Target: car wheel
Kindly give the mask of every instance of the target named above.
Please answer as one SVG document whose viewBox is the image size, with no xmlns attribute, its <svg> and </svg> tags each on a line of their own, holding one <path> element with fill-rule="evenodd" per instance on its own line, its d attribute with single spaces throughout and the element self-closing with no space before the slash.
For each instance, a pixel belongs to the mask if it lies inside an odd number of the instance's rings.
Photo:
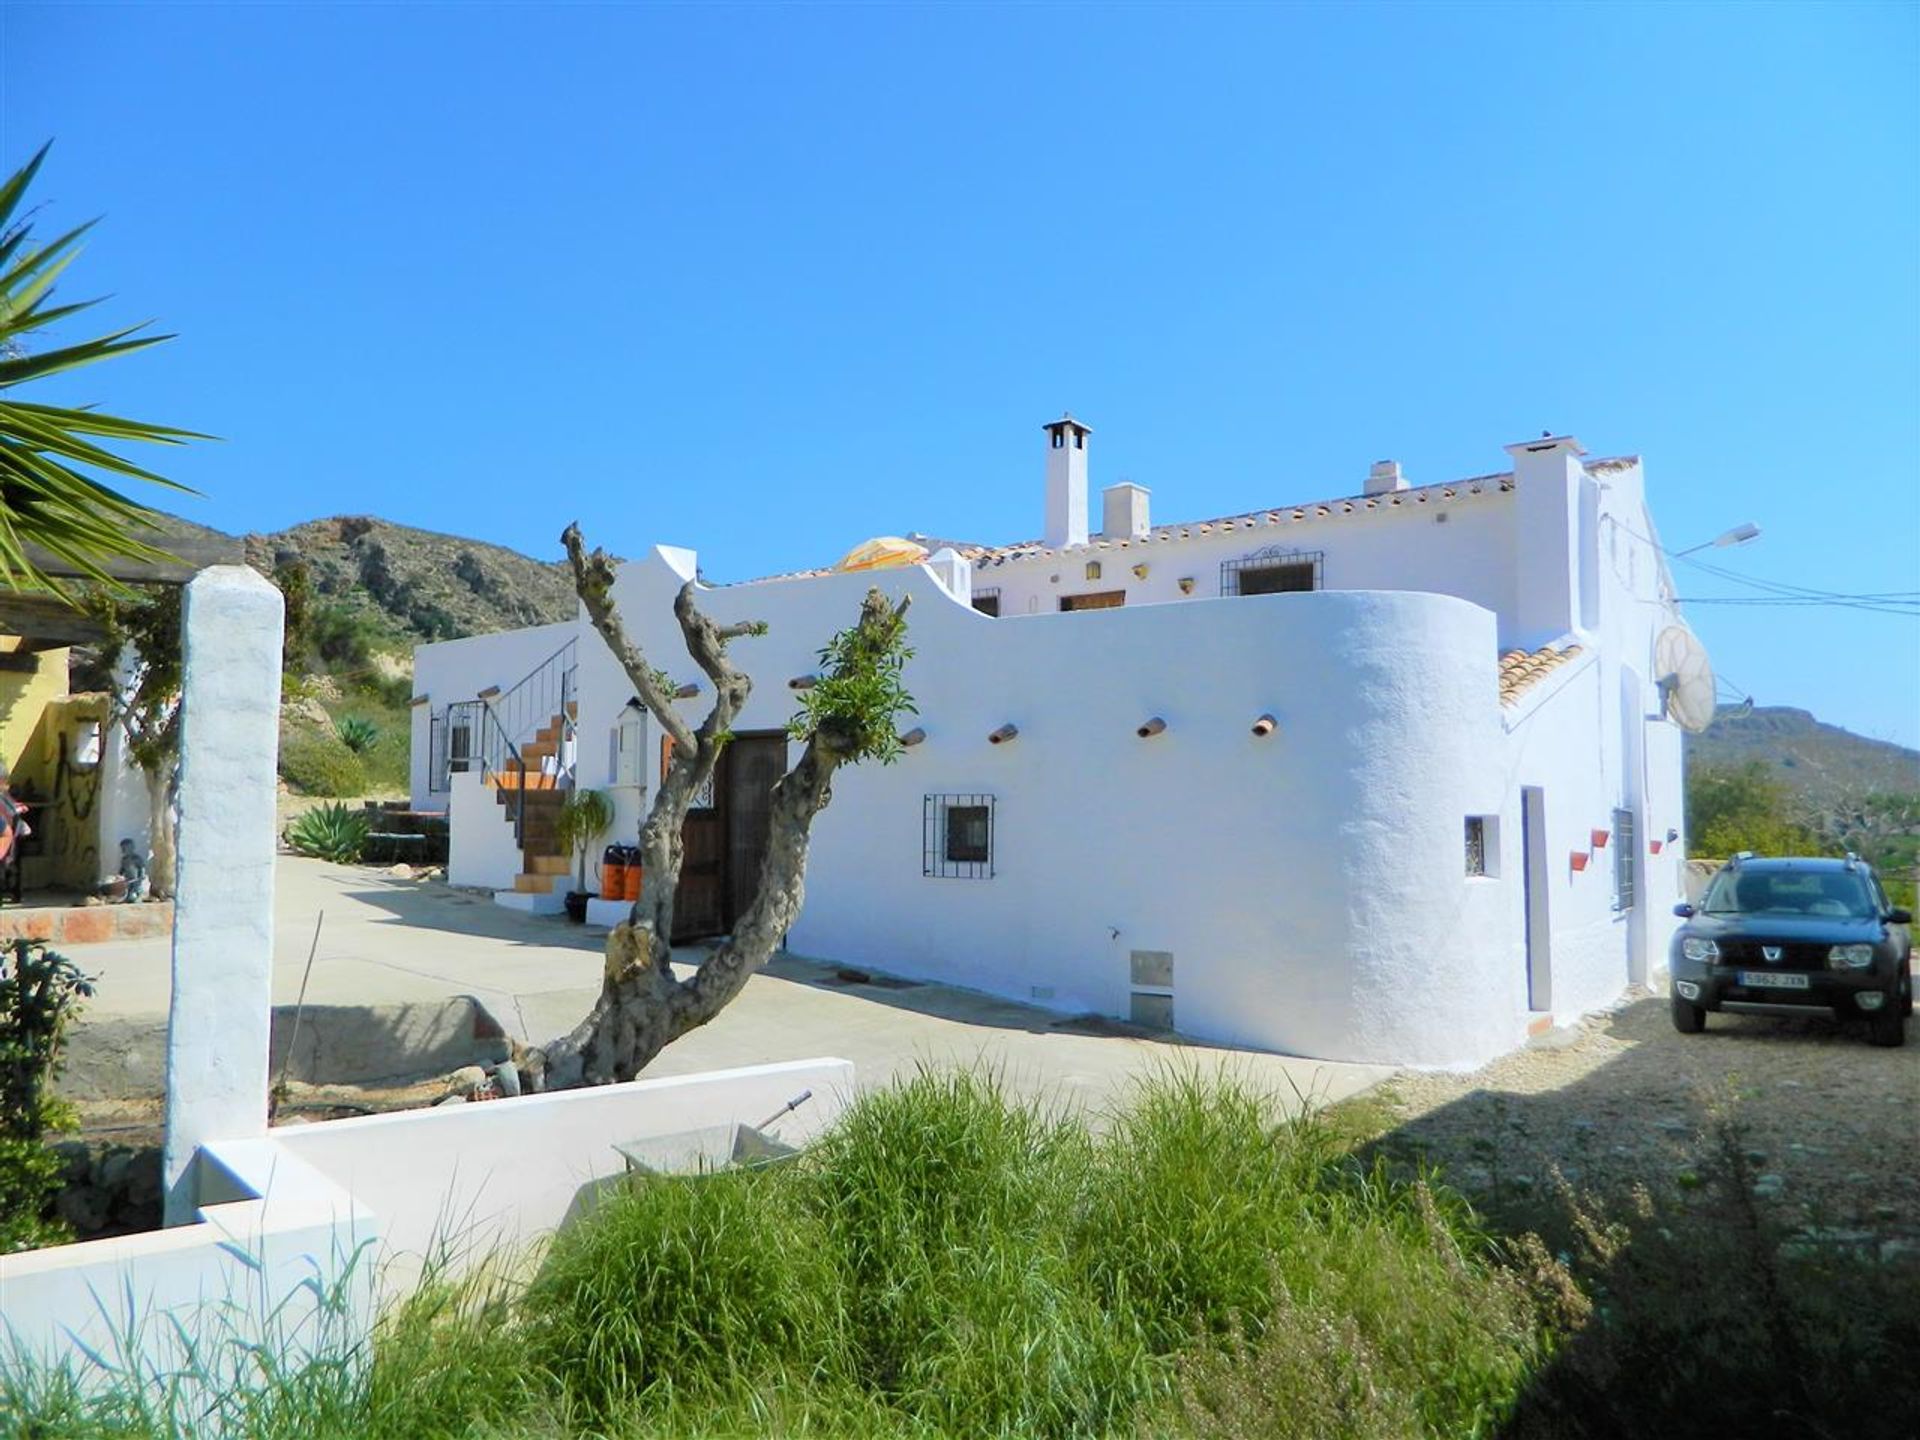
<svg viewBox="0 0 1920 1440">
<path fill-rule="evenodd" d="M 1871 1016 L 1868 1023 L 1868 1038 L 1871 1045 L 1888 1048 L 1896 1048 L 1905 1045 L 1907 1018 L 1903 1009 L 1896 1003 Z"/>
<path fill-rule="evenodd" d="M 1706 1014 L 1703 1007 L 1674 994 L 1670 998 L 1670 1010 L 1674 1029 L 1683 1034 L 1696 1034 L 1704 1031 Z"/>
<path fill-rule="evenodd" d="M 1901 1011 L 1903 1015 L 1911 1016 L 1914 1008 L 1913 985 L 1910 977 L 1903 987 L 1903 991 Z"/>
</svg>

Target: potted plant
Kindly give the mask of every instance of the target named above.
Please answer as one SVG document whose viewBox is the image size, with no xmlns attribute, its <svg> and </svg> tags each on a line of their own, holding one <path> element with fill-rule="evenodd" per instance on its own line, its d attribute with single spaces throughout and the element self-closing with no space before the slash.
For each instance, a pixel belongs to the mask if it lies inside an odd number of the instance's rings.
<svg viewBox="0 0 1920 1440">
<path fill-rule="evenodd" d="M 587 855 L 593 843 L 614 821 L 613 804 L 604 792 L 591 789 L 574 789 L 561 804 L 555 822 L 556 839 L 565 852 L 577 855 L 578 887 L 565 896 L 565 908 L 569 919 L 576 923 L 584 923 L 589 893 L 586 888 L 585 872 Z"/>
</svg>

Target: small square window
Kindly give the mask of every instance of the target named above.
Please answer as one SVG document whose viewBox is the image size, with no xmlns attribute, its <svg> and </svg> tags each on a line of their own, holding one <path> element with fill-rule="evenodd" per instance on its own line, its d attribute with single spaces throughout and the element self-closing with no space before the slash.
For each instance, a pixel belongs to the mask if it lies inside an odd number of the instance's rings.
<svg viewBox="0 0 1920 1440">
<path fill-rule="evenodd" d="M 1470 877 L 1497 878 L 1499 874 L 1499 824 L 1497 816 L 1468 816 L 1465 820 L 1465 874 Z"/>
<path fill-rule="evenodd" d="M 994 798 L 990 795 L 925 795 L 923 815 L 923 875 L 938 878 L 990 878 L 993 874 L 994 826 Z"/>
<path fill-rule="evenodd" d="M 950 806 L 946 812 L 946 858 L 953 862 L 984 863 L 990 858 L 990 812 L 985 805 Z"/>
</svg>

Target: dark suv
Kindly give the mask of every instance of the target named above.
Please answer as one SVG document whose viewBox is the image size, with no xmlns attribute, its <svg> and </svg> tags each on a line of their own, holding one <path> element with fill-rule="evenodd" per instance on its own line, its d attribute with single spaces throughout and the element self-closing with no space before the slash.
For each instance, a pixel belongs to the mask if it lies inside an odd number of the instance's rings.
<svg viewBox="0 0 1920 1440">
<path fill-rule="evenodd" d="M 1688 920 L 1673 937 L 1670 954 L 1672 1020 L 1680 1033 L 1700 1033 L 1708 1011 L 1793 1015 L 1825 1012 L 1839 1019 L 1864 1018 L 1873 1045 L 1902 1046 L 1913 1005 L 1909 911 L 1894 908 L 1870 868 L 1856 858 L 1755 858 L 1742 853 L 1716 872 L 1698 906 L 1679 904 L 1674 912 Z"/>
</svg>

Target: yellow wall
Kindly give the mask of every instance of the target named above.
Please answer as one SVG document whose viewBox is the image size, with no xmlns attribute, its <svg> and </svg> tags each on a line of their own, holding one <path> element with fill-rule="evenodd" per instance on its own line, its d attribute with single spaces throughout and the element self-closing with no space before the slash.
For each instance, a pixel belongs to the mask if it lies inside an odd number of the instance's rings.
<svg viewBox="0 0 1920 1440">
<path fill-rule="evenodd" d="M 33 672 L 0 671 L 0 758 L 10 770 L 18 768 L 31 748 L 48 702 L 68 695 L 68 649 L 62 648 L 37 653 Z M 0 654 L 16 654 L 24 642 L 18 636 L 0 635 Z"/>
</svg>

